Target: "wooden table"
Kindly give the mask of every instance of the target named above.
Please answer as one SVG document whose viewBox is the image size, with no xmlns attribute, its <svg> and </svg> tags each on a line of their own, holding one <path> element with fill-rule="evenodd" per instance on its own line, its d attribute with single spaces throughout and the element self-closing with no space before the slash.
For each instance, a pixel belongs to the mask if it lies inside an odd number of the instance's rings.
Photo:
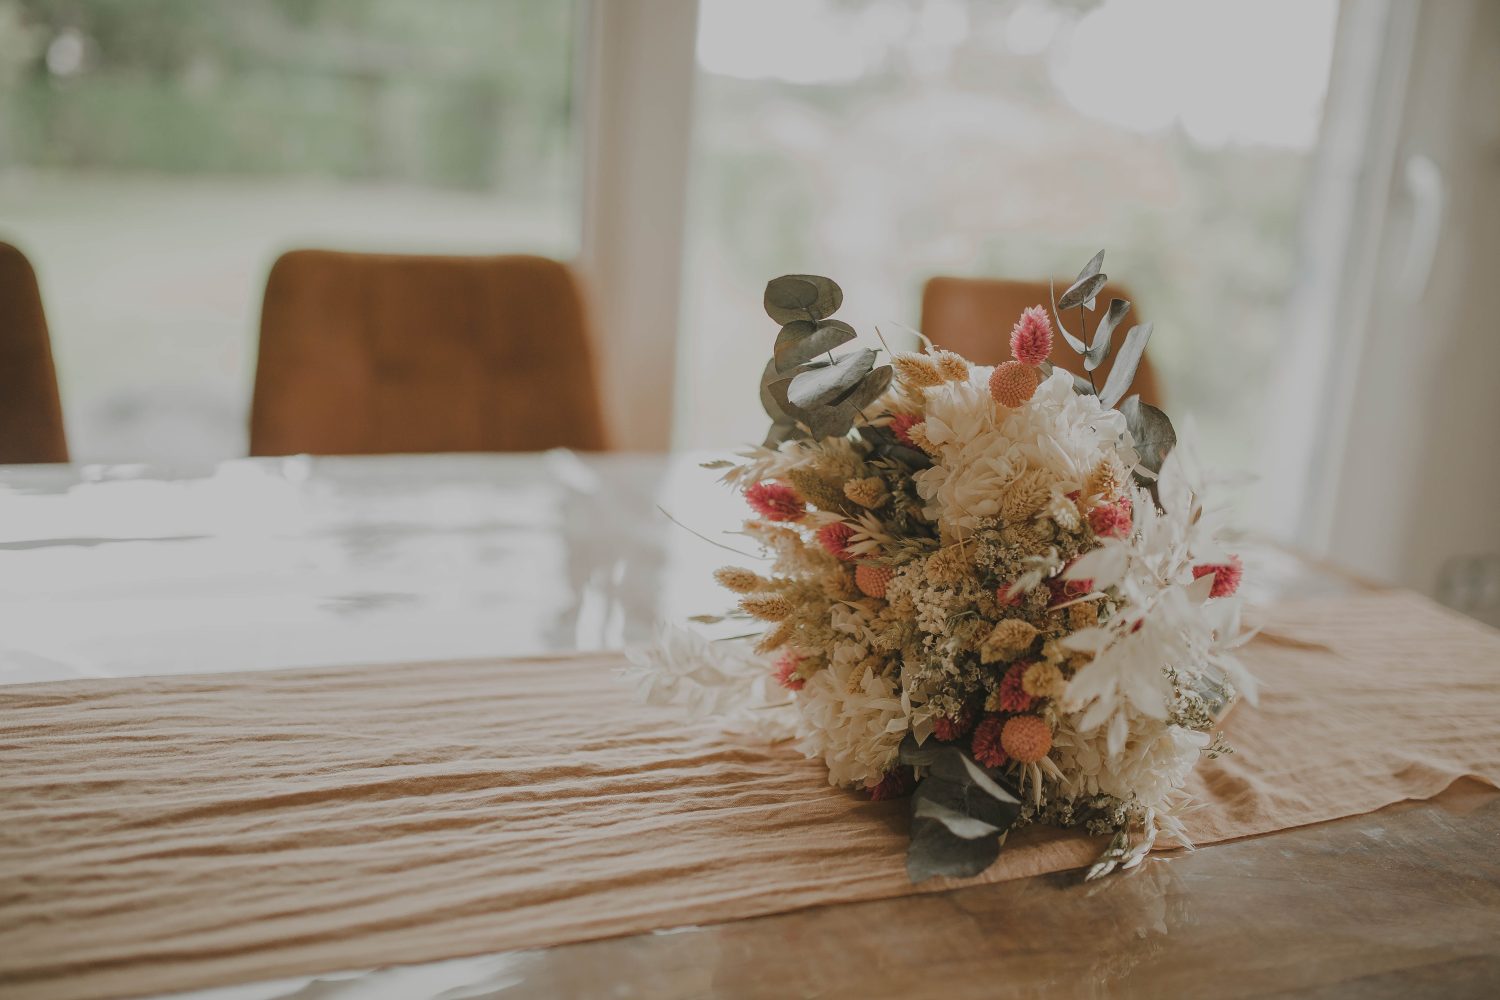
<svg viewBox="0 0 1500 1000">
<path fill-rule="evenodd" d="M 717 534 L 744 515 L 737 499 L 687 457 L 615 456 L 584 458 L 562 454 L 251 460 L 205 470 L 40 467 L 0 469 L 0 683 L 516 654 L 620 646 L 649 639 L 655 620 L 722 610 L 726 598 L 705 582 L 712 567 L 736 558 L 674 525 L 656 508 L 734 548 L 741 539 Z M 1492 996 L 1500 991 L 1500 794 L 1467 784 L 1429 802 L 1154 860 L 1136 872 L 1085 886 L 1075 873 L 887 901 L 853 904 L 562 947 L 199 992 L 199 1000 L 470 996 L 541 997 L 856 996 L 1135 995 Z M 1340 592 L 1360 584 L 1267 547 L 1248 552 L 1248 596 L 1265 599 Z"/>
</svg>

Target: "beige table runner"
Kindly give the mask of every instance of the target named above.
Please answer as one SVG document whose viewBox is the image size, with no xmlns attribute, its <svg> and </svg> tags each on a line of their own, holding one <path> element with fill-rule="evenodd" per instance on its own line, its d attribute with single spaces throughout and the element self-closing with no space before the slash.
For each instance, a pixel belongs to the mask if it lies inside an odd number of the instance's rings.
<svg viewBox="0 0 1500 1000">
<path fill-rule="evenodd" d="M 601 656 L 71 682 L 0 689 L 0 993 L 7 997 L 85 998 L 148 993 L 536 946 L 943 888 L 937 881 L 912 888 L 904 875 L 904 803 L 875 804 L 827 787 L 822 770 L 786 749 L 757 746 L 637 704 L 611 676 L 617 657 Z M 1277 609 L 1246 657 L 1266 685 L 1260 709 L 1238 708 L 1228 723 L 1238 754 L 1200 767 L 1194 786 L 1208 805 L 1190 824 L 1203 843 L 1362 813 L 1407 798 L 1431 796 L 1464 774 L 1500 782 L 1500 635 L 1408 594 L 1388 593 Z M 983 879 L 996 881 L 1087 864 L 1100 845 L 1087 839 L 1026 830 Z"/>
</svg>

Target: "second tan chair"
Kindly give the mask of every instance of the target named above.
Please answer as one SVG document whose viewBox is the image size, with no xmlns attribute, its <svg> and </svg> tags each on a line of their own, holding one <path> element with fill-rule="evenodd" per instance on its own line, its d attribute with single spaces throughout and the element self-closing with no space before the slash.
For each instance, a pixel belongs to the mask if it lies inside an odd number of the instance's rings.
<svg viewBox="0 0 1500 1000">
<path fill-rule="evenodd" d="M 287 253 L 272 268 L 265 295 L 250 428 L 251 455 L 525 451 L 561 446 L 595 451 L 606 446 L 581 290 L 568 266 L 532 256 L 455 257 L 361 254 L 306 250 Z"/>
<path fill-rule="evenodd" d="M 62 413 L 48 331 L 36 276 L 27 258 L 15 247 L 0 242 L 0 464 L 65 462 L 69 461 Z"/>
<path fill-rule="evenodd" d="M 921 329 L 937 346 L 954 350 L 978 364 L 993 365 L 1010 358 L 1009 332 L 1024 309 L 1041 303 L 1051 309 L 1048 283 L 974 278 L 934 277 L 927 282 L 923 291 Z M 1137 311 L 1138 301 L 1121 286 L 1110 284 L 1098 296 L 1098 308 L 1088 316 L 1090 336 L 1111 296 L 1132 301 L 1132 311 L 1114 334 L 1116 350 L 1130 326 L 1142 321 Z M 1148 356 L 1142 359 L 1129 392 L 1140 394 L 1144 402 L 1161 406 L 1160 389 Z M 1083 374 L 1080 360 L 1058 334 L 1050 361 L 1077 374 Z M 1113 364 L 1113 354 L 1095 374 L 1095 382 L 1102 387 Z M 1067 316 L 1070 330 L 1078 334 L 1077 324 Z M 1067 284 L 1066 280 L 1057 285 L 1059 296 Z"/>
</svg>

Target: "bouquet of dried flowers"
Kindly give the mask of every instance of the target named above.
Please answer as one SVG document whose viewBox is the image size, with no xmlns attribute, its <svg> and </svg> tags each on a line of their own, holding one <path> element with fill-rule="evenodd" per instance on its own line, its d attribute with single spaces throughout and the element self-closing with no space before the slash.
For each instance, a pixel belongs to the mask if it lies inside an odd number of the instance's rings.
<svg viewBox="0 0 1500 1000">
<path fill-rule="evenodd" d="M 720 568 L 716 581 L 740 597 L 735 615 L 765 623 L 762 633 L 716 644 L 683 629 L 667 629 L 657 647 L 634 655 L 632 672 L 652 701 L 675 701 L 798 739 L 801 750 L 825 762 L 831 782 L 884 798 L 911 796 L 910 877 L 977 875 L 996 858 L 1009 830 L 1039 822 L 1113 836 L 1089 877 L 1141 862 L 1162 830 L 1182 842 L 1183 783 L 1198 758 L 1228 752 L 1215 723 L 1237 691 L 1253 698 L 1253 683 L 1232 652 L 1246 639 L 1239 625 L 1239 560 L 1219 547 L 1220 513 L 1206 501 L 1206 484 L 1163 412 L 1126 393 L 1152 329 L 1147 323 L 1129 329 L 1101 388 L 1094 379 L 1131 304 L 1113 298 L 1088 337 L 1087 322 L 1106 280 L 1100 252 L 1059 299 L 1025 310 L 1009 333 L 1013 359 L 988 369 L 942 349 L 896 353 L 880 368 L 871 348 L 831 354 L 857 335 L 834 315 L 843 295 L 831 279 L 808 275 L 783 276 L 768 283 L 764 307 L 780 327 L 760 392 L 773 424 L 765 444 L 720 467 L 754 512 L 742 532 L 759 542 L 768 566 Z M 1055 329 L 1081 359 L 1082 376 L 1050 365 Z M 1061 322 L 1074 309 L 1077 335 Z"/>
</svg>

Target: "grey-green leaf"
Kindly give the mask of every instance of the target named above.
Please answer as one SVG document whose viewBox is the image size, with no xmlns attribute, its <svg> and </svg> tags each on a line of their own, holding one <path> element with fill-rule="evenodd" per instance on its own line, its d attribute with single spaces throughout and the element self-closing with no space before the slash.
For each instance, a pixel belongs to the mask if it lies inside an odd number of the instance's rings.
<svg viewBox="0 0 1500 1000">
<path fill-rule="evenodd" d="M 1096 253 L 1079 273 L 1075 280 L 1075 284 L 1100 273 L 1102 269 L 1102 263 L 1106 252 L 1102 249 Z"/>
<path fill-rule="evenodd" d="M 893 377 L 893 371 L 889 364 L 872 370 L 843 397 L 835 400 L 834 405 L 853 407 L 856 412 L 861 411 L 875 401 L 889 386 Z"/>
<path fill-rule="evenodd" d="M 1000 837 L 983 837 L 968 839 L 953 834 L 939 821 L 927 818 L 913 819 L 906 865 L 909 878 L 914 884 L 936 876 L 965 878 L 980 874 L 997 859 L 1000 849 Z"/>
<path fill-rule="evenodd" d="M 799 372 L 791 381 L 787 394 L 788 401 L 796 407 L 807 409 L 831 403 L 846 396 L 873 368 L 875 351 L 868 348 L 860 348 L 839 357 L 829 366 Z"/>
<path fill-rule="evenodd" d="M 1154 473 L 1159 473 L 1166 456 L 1176 444 L 1175 431 L 1170 420 L 1162 410 L 1141 401 L 1139 395 L 1132 395 L 1123 402 L 1119 408 L 1120 412 L 1125 418 L 1142 466 Z"/>
<path fill-rule="evenodd" d="M 800 320 L 819 321 L 833 314 L 841 306 L 843 298 L 842 290 L 829 278 L 816 275 L 784 275 L 768 281 L 762 302 L 768 315 L 778 323 L 784 324 Z"/>
<path fill-rule="evenodd" d="M 1084 357 L 1084 367 L 1086 371 L 1094 371 L 1107 358 L 1110 352 L 1113 332 L 1131 308 L 1129 301 L 1118 298 L 1112 298 L 1105 315 L 1101 317 L 1088 350 Z"/>
<path fill-rule="evenodd" d="M 1128 332 L 1116 357 L 1108 377 L 1099 394 L 1101 404 L 1106 408 L 1113 407 L 1124 395 L 1133 380 L 1141 358 L 1152 333 L 1152 323 L 1136 325 Z"/>
<path fill-rule="evenodd" d="M 820 322 L 808 320 L 798 320 L 784 324 L 775 342 L 774 355 L 776 370 L 781 373 L 788 372 L 799 365 L 810 361 L 856 338 L 856 331 L 848 324 L 838 320 L 827 320 Z"/>
<path fill-rule="evenodd" d="M 1049 278 L 1049 296 L 1056 326 L 1070 347 L 1077 353 L 1081 355 L 1086 353 L 1087 346 L 1083 341 L 1068 330 L 1062 320 L 1053 284 Z"/>
<path fill-rule="evenodd" d="M 1079 279 L 1065 291 L 1064 295 L 1058 300 L 1056 308 L 1063 310 L 1074 308 L 1087 303 L 1092 309 L 1092 301 L 1107 282 L 1107 274 L 1097 273 Z"/>
</svg>

